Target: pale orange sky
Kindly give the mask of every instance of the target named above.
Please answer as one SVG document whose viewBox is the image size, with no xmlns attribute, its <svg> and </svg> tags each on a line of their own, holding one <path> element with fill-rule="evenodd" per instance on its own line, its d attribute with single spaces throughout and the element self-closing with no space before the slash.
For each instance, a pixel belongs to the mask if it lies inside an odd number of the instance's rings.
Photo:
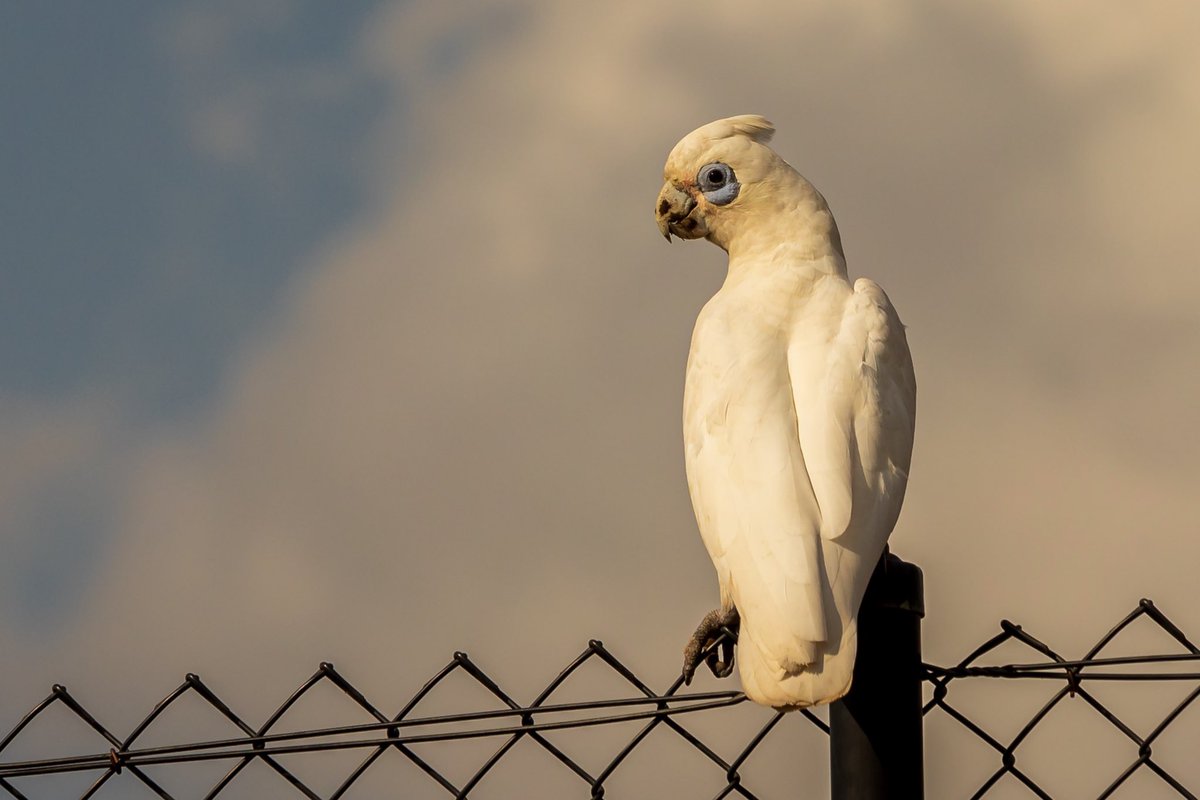
<svg viewBox="0 0 1200 800">
<path fill-rule="evenodd" d="M 119 719 L 135 720 L 190 670 L 220 681 L 230 696 L 263 715 L 285 695 L 256 687 L 295 684 L 326 658 L 384 697 L 403 698 L 459 648 L 488 663 L 514 693 L 531 696 L 593 636 L 605 640 L 646 677 L 667 685 L 686 637 L 717 596 L 715 578 L 692 521 L 683 474 L 680 417 L 683 368 L 694 314 L 722 280 L 723 253 L 706 243 L 663 244 L 651 216 L 665 155 L 678 138 L 703 122 L 735 113 L 763 113 L 779 127 L 773 146 L 826 194 L 842 232 L 851 273 L 880 281 L 905 321 L 918 375 L 919 413 L 911 483 L 892 549 L 926 571 L 925 659 L 952 663 L 1012 618 L 1069 656 L 1080 653 L 1145 595 L 1200 637 L 1193 502 L 1199 478 L 1200 202 L 1200 7 L 1182 3 L 695 4 L 529 2 L 415 3 L 382 8 L 363 29 L 354 57 L 387 85 L 389 106 L 371 133 L 369 207 L 309 254 L 257 334 L 223 367 L 216 399 L 188 419 L 146 431 L 112 468 L 120 535 L 101 555 L 77 613 L 50 634 L 25 631 L 0 613 L 8 718 L 59 680 Z M 98 446 L 118 397 L 86 391 L 37 408 L 5 407 L 0 507 Z M 997 767 L 946 724 L 926 730 L 930 798 L 953 797 Z M 1099 781 L 1084 750 L 1040 765 L 1065 796 Z M 1183 742 L 1200 737 L 1200 714 L 1191 714 L 1164 761 L 1200 784 Z M 797 734 L 805 779 L 824 786 L 825 745 Z M 758 766 L 763 786 L 792 786 L 798 761 Z M 238 154 L 228 129 L 207 119 L 195 133 Z M 434 46 L 450 40 L 463 50 L 450 70 Z M 1084 742 L 1105 737 L 1079 712 Z M 1160 797 L 1155 780 L 1125 797 Z M 1024 796 L 1015 784 L 988 797 Z"/>
</svg>

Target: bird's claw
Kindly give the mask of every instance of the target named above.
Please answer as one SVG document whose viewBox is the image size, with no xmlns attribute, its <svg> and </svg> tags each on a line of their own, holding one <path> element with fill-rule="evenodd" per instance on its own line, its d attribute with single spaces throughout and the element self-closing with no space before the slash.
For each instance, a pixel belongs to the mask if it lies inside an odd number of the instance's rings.
<svg viewBox="0 0 1200 800">
<path fill-rule="evenodd" d="M 685 685 L 690 685 L 699 664 L 704 662 L 716 678 L 724 678 L 732 674 L 734 663 L 734 648 L 741 619 L 735 607 L 725 610 L 718 608 L 705 615 L 685 648 L 684 655 L 683 676 Z"/>
</svg>

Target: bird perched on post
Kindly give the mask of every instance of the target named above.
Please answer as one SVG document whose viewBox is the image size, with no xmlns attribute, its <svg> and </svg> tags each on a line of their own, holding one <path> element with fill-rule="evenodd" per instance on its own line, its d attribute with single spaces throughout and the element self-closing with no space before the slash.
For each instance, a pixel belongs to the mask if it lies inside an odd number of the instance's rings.
<svg viewBox="0 0 1200 800">
<path fill-rule="evenodd" d="M 753 701 L 777 708 L 796 708 L 834 701 L 849 691 L 856 652 L 856 616 L 869 580 L 898 517 L 908 478 L 915 420 L 915 378 L 903 326 L 884 291 L 868 278 L 849 282 L 839 231 L 825 199 L 805 178 L 767 146 L 775 127 L 761 116 L 745 115 L 714 121 L 688 134 L 670 151 L 655 211 L 658 227 L 667 240 L 705 238 L 728 252 L 728 273 L 723 285 L 697 317 L 687 365 L 683 414 L 686 470 L 698 528 L 718 573 L 721 606 L 704 618 L 684 653 L 687 681 L 702 660 L 721 678 L 733 671 L 733 649 L 704 653 L 725 627 L 739 631 L 736 655 L 743 689 Z"/>
</svg>

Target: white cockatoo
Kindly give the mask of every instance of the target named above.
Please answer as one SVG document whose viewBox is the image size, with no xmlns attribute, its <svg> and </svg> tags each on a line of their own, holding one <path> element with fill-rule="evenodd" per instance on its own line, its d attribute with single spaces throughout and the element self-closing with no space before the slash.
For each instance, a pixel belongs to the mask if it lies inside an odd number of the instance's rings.
<svg viewBox="0 0 1200 800">
<path fill-rule="evenodd" d="M 866 277 L 850 283 L 838 229 L 823 195 L 767 145 L 775 130 L 765 118 L 749 114 L 715 121 L 688 134 L 670 151 L 656 208 L 657 223 L 665 238 L 705 238 L 729 253 L 727 279 L 697 317 L 687 365 L 683 416 L 687 478 L 698 526 L 719 578 L 720 607 L 705 617 L 684 654 L 687 680 L 702 659 L 720 677 L 732 672 L 732 649 L 704 651 L 725 627 L 738 631 L 736 655 L 743 689 L 753 701 L 776 708 L 797 708 L 837 700 L 850 689 L 856 651 L 857 614 L 867 585 L 896 523 L 907 483 L 915 422 L 915 378 L 903 326 L 884 291 Z"/>
</svg>

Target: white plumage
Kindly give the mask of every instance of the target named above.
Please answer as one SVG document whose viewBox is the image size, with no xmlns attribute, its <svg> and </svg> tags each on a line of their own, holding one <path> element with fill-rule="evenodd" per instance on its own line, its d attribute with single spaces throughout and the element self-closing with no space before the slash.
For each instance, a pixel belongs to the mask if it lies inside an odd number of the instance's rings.
<svg viewBox="0 0 1200 800">
<path fill-rule="evenodd" d="M 849 283 L 837 225 L 818 191 L 766 145 L 774 129 L 762 116 L 741 116 L 709 123 L 680 140 L 669 156 L 655 214 L 664 235 L 708 239 L 729 252 L 728 278 L 697 317 L 687 368 L 684 407 L 685 464 L 697 523 L 718 575 L 722 608 L 741 615 L 737 658 L 743 689 L 752 700 L 774 707 L 800 707 L 836 700 L 849 690 L 856 650 L 856 616 L 868 581 L 899 514 L 910 463 L 915 415 L 915 378 L 902 324 L 881 287 L 865 278 Z"/>
</svg>

